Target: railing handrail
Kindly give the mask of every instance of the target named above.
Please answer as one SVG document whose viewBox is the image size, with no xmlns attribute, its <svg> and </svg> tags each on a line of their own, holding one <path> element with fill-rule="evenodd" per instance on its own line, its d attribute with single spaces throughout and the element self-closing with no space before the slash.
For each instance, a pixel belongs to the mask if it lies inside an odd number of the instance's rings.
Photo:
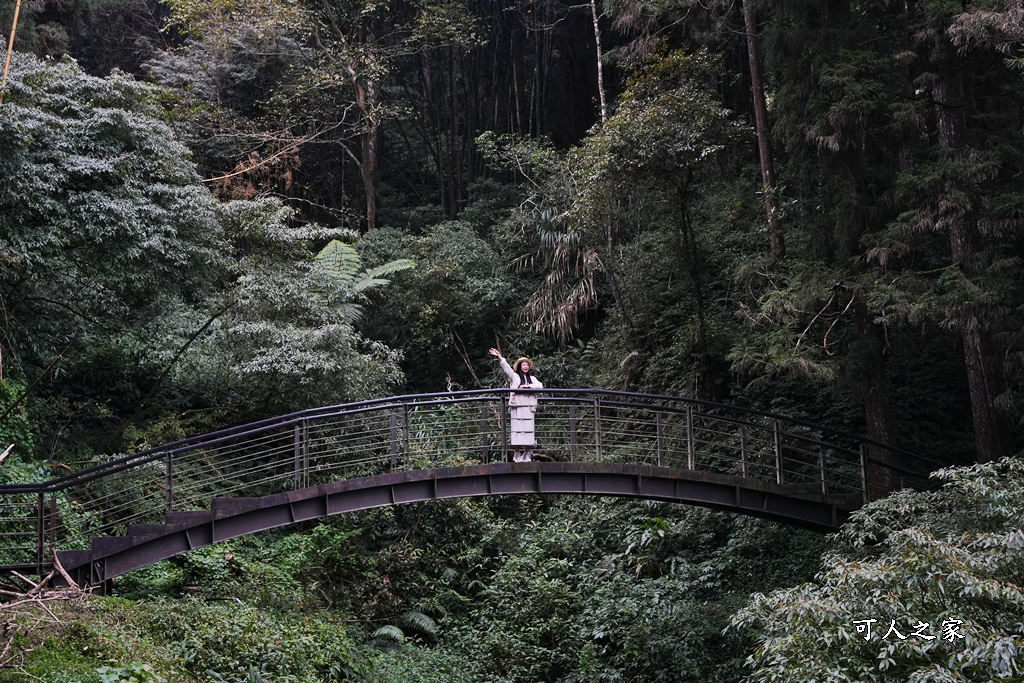
<svg viewBox="0 0 1024 683">
<path fill-rule="evenodd" d="M 863 436 L 799 418 L 748 407 L 693 398 L 605 389 L 574 388 L 516 389 L 499 388 L 398 395 L 307 409 L 187 437 L 104 462 L 42 482 L 0 485 L 0 493 L 51 493 L 113 473 L 205 446 L 211 446 L 232 439 L 292 425 L 308 420 L 397 407 L 462 403 L 484 398 L 499 398 L 515 392 L 555 396 L 565 395 L 610 396 L 680 404 L 726 410 L 808 428 L 866 445 L 878 447 L 933 467 L 942 467 L 943 463 L 923 455 Z M 682 413 L 687 409 L 667 405 L 609 402 L 618 407 L 638 407 Z M 915 472 L 890 462 L 869 456 L 866 461 L 906 473 Z M 743 423 L 738 419 L 721 417 L 727 421 Z M 822 445 L 836 445 L 818 441 Z"/>
</svg>

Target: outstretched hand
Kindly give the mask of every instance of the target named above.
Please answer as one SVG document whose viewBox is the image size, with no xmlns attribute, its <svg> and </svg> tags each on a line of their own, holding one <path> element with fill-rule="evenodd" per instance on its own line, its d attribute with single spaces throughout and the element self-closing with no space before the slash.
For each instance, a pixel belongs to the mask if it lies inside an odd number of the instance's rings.
<svg viewBox="0 0 1024 683">
<path fill-rule="evenodd" d="M 489 354 L 498 358 L 502 358 L 502 356 L 500 352 L 495 348 L 490 348 L 489 350 Z"/>
</svg>

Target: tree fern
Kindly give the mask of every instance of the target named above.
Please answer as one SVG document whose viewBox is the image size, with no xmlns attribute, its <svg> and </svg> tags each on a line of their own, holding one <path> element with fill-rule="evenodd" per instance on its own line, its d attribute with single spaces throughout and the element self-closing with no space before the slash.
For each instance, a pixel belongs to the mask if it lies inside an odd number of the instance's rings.
<svg viewBox="0 0 1024 683">
<path fill-rule="evenodd" d="M 410 259 L 398 259 L 367 270 L 360 271 L 361 261 L 359 254 L 353 246 L 333 238 L 314 258 L 315 263 L 340 291 L 340 296 L 333 304 L 350 320 L 358 319 L 362 312 L 362 307 L 351 299 L 373 288 L 386 285 L 391 281 L 385 277 L 396 272 L 416 267 L 416 263 Z"/>
</svg>

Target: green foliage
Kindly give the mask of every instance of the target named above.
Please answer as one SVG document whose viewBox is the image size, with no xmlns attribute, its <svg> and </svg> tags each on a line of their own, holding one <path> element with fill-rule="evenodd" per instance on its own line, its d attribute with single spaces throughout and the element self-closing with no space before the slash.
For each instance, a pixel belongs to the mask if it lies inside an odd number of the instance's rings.
<svg viewBox="0 0 1024 683">
<path fill-rule="evenodd" d="M 384 228 L 369 232 L 360 242 L 366 262 L 378 268 L 390 262 L 404 263 L 411 259 L 417 264 L 416 269 L 396 273 L 389 287 L 371 295 L 379 313 L 366 322 L 367 331 L 394 348 L 403 349 L 405 369 L 409 384 L 418 389 L 434 391 L 444 388 L 448 376 L 464 388 L 471 388 L 473 379 L 466 367 L 466 357 L 479 358 L 494 344 L 493 333 L 502 327 L 518 292 L 511 276 L 502 270 L 506 259 L 489 240 L 481 236 L 473 225 L 461 220 L 430 226 L 420 236 L 404 235 L 396 229 Z"/>
<path fill-rule="evenodd" d="M 498 384 L 500 377 L 478 372 L 485 349 L 499 343 L 539 358 L 545 383 L 638 389 L 748 402 L 860 431 L 866 406 L 893 412 L 902 442 L 960 459 L 970 432 L 959 332 L 978 329 L 992 339 L 992 368 L 1008 377 L 1007 391 L 993 400 L 1011 416 L 1023 415 L 1020 264 L 1022 88 L 1006 57 L 1020 41 L 1019 6 L 1006 2 L 849 3 L 791 2 L 760 15 L 789 260 L 768 260 L 747 111 L 746 65 L 731 27 L 738 3 L 613 1 L 599 23 L 609 45 L 621 45 L 631 27 L 665 39 L 656 57 L 605 73 L 613 116 L 582 137 L 594 120 L 591 25 L 584 6 L 553 2 L 509 6 L 453 0 L 332 2 L 171 0 L 165 52 L 148 61 L 147 73 L 174 93 L 126 77 L 92 78 L 71 62 L 42 62 L 18 54 L 0 121 L 0 292 L 7 377 L 0 405 L 40 377 L 27 412 L 13 411 L 0 430 L 18 451 L 0 469 L 4 482 L 40 479 L 52 472 L 23 460 L 30 450 L 84 463 L 124 442 L 139 448 L 257 417 L 389 393 L 399 385 L 428 390 Z M 724 637 L 721 632 L 746 595 L 809 578 L 823 541 L 768 523 L 655 503 L 530 499 L 442 502 L 367 512 L 193 552 L 120 579 L 116 589 L 146 602 L 133 614 L 63 631 L 31 652 L 31 675 L 53 681 L 144 678 L 143 656 L 154 678 L 212 681 L 736 681 L 747 626 L 757 625 L 754 680 L 1016 680 L 1021 617 L 1018 473 L 1014 464 L 954 474 L 939 497 L 901 494 L 871 505 L 842 536 L 815 583 L 756 598 Z M 864 642 L 851 621 L 962 618 L 970 642 Z M 964 77 L 960 149 L 942 148 L 935 122 L 945 100 L 937 84 L 952 73 Z M 20 47 L 55 53 L 72 44 L 77 30 L 33 23 Z M 425 422 L 411 415 L 420 455 L 444 451 L 448 416 Z M 388 227 L 358 236 L 355 204 L 375 190 Z M 964 217 L 970 254 L 953 264 L 949 235 Z M 703 31 L 706 44 L 728 45 L 722 57 L 676 49 Z M 190 156 L 199 161 L 221 205 L 202 184 Z M 160 18 L 144 2 L 122 6 Z M 67 521 L 83 514 L 61 499 Z"/>
<path fill-rule="evenodd" d="M 188 151 L 161 119 L 156 89 L 118 73 L 105 80 L 88 77 L 70 61 L 44 63 L 22 56 L 15 61 L 6 102 L 0 113 L 0 145 L 5 183 L 0 193 L 3 263 L 1 275 L 6 299 L 26 302 L 8 311 L 20 332 L 14 348 L 35 351 L 37 360 L 49 362 L 64 337 L 112 336 L 96 322 L 107 317 L 115 330 L 153 319 L 161 308 L 181 297 L 195 297 L 207 288 L 220 260 L 220 236 L 211 195 L 200 185 Z"/>
<path fill-rule="evenodd" d="M 923 436 L 915 423 L 896 424 L 897 402 L 888 400 L 890 387 L 898 384 L 904 396 L 932 394 L 925 385 L 912 391 L 913 377 L 933 377 L 929 369 L 949 365 L 938 352 L 901 380 L 890 379 L 905 371 L 900 348 L 931 346 L 936 338 L 964 342 L 968 375 L 979 434 L 1003 432 L 1001 420 L 1019 421 L 1017 339 L 1021 328 L 1019 260 L 1020 210 L 1020 154 L 1020 89 L 1011 84 L 999 43 L 1018 33 L 1019 15 L 1002 3 L 942 3 L 902 7 L 891 13 L 874 12 L 870 3 L 853 3 L 824 12 L 811 3 L 796 3 L 788 13 L 771 13 L 763 28 L 766 64 L 774 79 L 771 91 L 774 141 L 782 145 L 786 194 L 796 198 L 787 204 L 788 263 L 770 263 L 752 257 L 739 272 L 738 282 L 755 297 L 743 311 L 753 325 L 732 348 L 733 369 L 756 382 L 787 387 L 799 376 L 855 395 L 865 404 L 868 427 L 885 440 L 904 430 L 916 441 Z M 985 459 L 1013 452 L 1006 444 L 993 448 L 980 439 L 976 456 Z M 953 421 L 945 441 L 958 442 L 960 426 Z M 949 398 L 964 390 L 950 387 Z"/>
<path fill-rule="evenodd" d="M 579 618 L 579 628 L 588 636 L 582 653 L 578 680 L 603 681 L 637 680 L 666 681 L 689 680 L 728 680 L 730 671 L 726 667 L 718 668 L 716 660 L 729 659 L 728 651 L 741 645 L 735 638 L 722 638 L 721 626 L 730 606 L 724 602 L 711 604 L 694 594 L 700 589 L 694 578 L 680 574 L 667 575 L 650 581 L 636 582 L 626 574 L 618 574 L 599 584 L 591 605 Z"/>
<path fill-rule="evenodd" d="M 223 235 L 212 196 L 201 184 L 187 148 L 179 142 L 163 118 L 159 90 L 118 72 L 104 79 L 87 76 L 73 61 L 43 62 L 20 54 L 13 64 L 6 100 L 0 111 L 0 173 L 9 180 L 0 189 L 0 289 L 6 305 L 5 365 L 32 379 L 51 372 L 29 397 L 31 411 L 55 420 L 40 421 L 36 447 L 51 453 L 62 453 L 65 438 L 74 433 L 75 448 L 86 452 L 88 432 L 111 430 L 119 412 L 133 410 L 158 375 L 167 331 L 179 331 L 181 310 L 201 306 L 225 267 Z"/>
<path fill-rule="evenodd" d="M 165 683 L 166 679 L 156 674 L 150 665 L 134 662 L 126 666 L 120 667 L 103 666 L 97 669 L 100 679 L 100 683 Z"/>
<path fill-rule="evenodd" d="M 139 611 L 136 605 L 125 600 L 95 596 L 86 601 L 52 601 L 48 603 L 50 613 L 32 610 L 17 614 L 6 613 L 13 618 L 11 633 L 20 632 L 13 645 L 22 652 L 13 663 L 18 663 L 25 678 L 34 677 L 54 683 L 103 683 L 108 680 L 132 683 L 191 683 L 193 679 L 182 674 L 181 668 L 170 659 L 163 648 L 146 637 L 138 621 Z"/>
<path fill-rule="evenodd" d="M 287 222 L 293 213 L 274 200 L 255 202 L 232 202 L 218 209 L 236 253 L 236 276 L 225 295 L 228 300 L 205 334 L 195 342 L 188 357 L 182 358 L 175 378 L 202 396 L 205 403 L 232 407 L 234 422 L 284 413 L 311 405 L 326 405 L 381 395 L 400 378 L 396 353 L 379 343 L 368 340 L 355 329 L 351 306 L 357 296 L 350 283 L 336 282 L 328 270 L 319 267 L 310 248 L 312 241 L 343 236 L 344 231 L 312 225 L 291 227 Z"/>
<path fill-rule="evenodd" d="M 202 677 L 213 671 L 224 674 L 263 670 L 271 678 L 292 676 L 299 681 L 317 680 L 313 677 L 327 672 L 332 663 L 349 659 L 350 642 L 343 627 L 319 616 L 311 617 L 293 613 L 272 613 L 231 602 L 208 603 L 191 597 L 176 601 L 160 600 L 143 606 L 145 623 L 150 634 L 168 647 L 187 669 Z"/>
<path fill-rule="evenodd" d="M 387 642 L 393 645 L 404 645 L 406 641 L 405 633 L 397 626 L 388 624 L 381 627 L 372 633 L 372 638 L 378 642 Z"/>
<path fill-rule="evenodd" d="M 701 166 L 714 161 L 743 131 L 721 104 L 717 95 L 707 85 L 722 69 L 708 53 L 689 54 L 673 52 L 669 54 L 651 57 L 646 65 L 632 76 L 619 101 L 618 109 L 596 136 L 594 144 L 606 150 L 613 174 L 629 171 L 678 183 L 682 173 L 699 171 Z"/>
<path fill-rule="evenodd" d="M 25 382 L 4 379 L 0 381 L 0 413 L 4 414 L 0 422 L 0 448 L 6 449 L 8 445 L 14 445 L 14 453 L 29 457 L 33 452 L 33 433 L 27 413 L 23 404 L 15 406 L 24 397 L 27 387 Z"/>
<path fill-rule="evenodd" d="M 369 671 L 362 679 L 376 683 L 447 683 L 458 680 L 463 681 L 481 680 L 476 672 L 479 668 L 479 662 L 460 650 L 439 647 L 437 648 L 410 648 L 374 654 L 368 666 Z"/>
<path fill-rule="evenodd" d="M 718 189 L 720 164 L 743 130 L 731 117 L 710 85 L 721 69 L 706 52 L 690 55 L 677 51 L 651 59 L 631 74 L 614 114 L 577 146 L 562 155 L 545 142 L 488 134 L 477 139 L 489 161 L 514 170 L 527 180 L 531 193 L 512 217 L 531 243 L 515 261 L 519 269 L 538 278 L 522 311 L 533 330 L 564 346 L 577 332 L 592 336 L 595 323 L 607 315 L 607 322 L 593 349 L 600 357 L 601 371 L 594 373 L 600 385 L 665 389 L 712 398 L 718 396 L 732 315 L 724 274 L 735 256 L 727 249 L 713 253 L 727 241 L 716 215 L 718 208 L 700 198 Z"/>
<path fill-rule="evenodd" d="M 1017 458 L 996 463 L 940 471 L 934 475 L 945 483 L 940 491 L 929 493 L 903 492 L 861 508 L 842 533 L 843 548 L 826 557 L 815 582 L 767 594 L 757 594 L 733 619 L 734 628 L 753 628 L 759 646 L 749 659 L 752 681 L 801 681 L 825 678 L 838 681 L 1022 680 L 1017 652 L 1023 645 L 1021 627 L 1024 622 L 1024 596 L 1016 580 L 1021 575 L 1024 541 L 1018 523 L 1024 507 L 1024 468 Z M 888 631 L 893 626 L 904 638 Z M 873 618 L 871 634 L 865 628 Z"/>
</svg>

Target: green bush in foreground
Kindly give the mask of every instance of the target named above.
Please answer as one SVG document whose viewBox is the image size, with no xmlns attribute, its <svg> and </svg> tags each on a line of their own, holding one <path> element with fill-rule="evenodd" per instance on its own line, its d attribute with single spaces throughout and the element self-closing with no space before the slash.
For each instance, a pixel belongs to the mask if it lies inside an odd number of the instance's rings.
<svg viewBox="0 0 1024 683">
<path fill-rule="evenodd" d="M 845 547 L 826 558 L 814 582 L 755 596 L 733 619 L 733 627 L 755 629 L 758 646 L 747 662 L 754 669 L 748 680 L 757 683 L 781 683 L 798 681 L 944 683 L 975 681 L 1024 682 L 1020 653 L 1024 650 L 1024 530 L 1024 460 L 1008 459 L 999 462 L 937 471 L 934 476 L 946 482 L 941 491 L 928 493 L 903 491 L 860 509 L 841 534 Z"/>
</svg>

